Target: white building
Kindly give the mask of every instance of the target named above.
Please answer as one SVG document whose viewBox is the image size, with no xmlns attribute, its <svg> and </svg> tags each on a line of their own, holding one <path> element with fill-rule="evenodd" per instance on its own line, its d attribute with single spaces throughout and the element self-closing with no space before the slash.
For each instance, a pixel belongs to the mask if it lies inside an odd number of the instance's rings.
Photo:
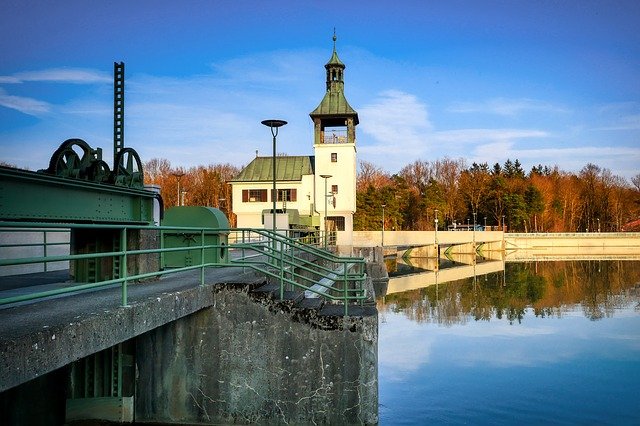
<svg viewBox="0 0 640 426">
<path fill-rule="evenodd" d="M 313 227 L 324 230 L 326 209 L 326 225 L 328 230 L 345 231 L 344 241 L 350 241 L 353 228 L 353 215 L 356 209 L 356 139 L 355 128 L 359 122 L 357 113 L 348 103 L 344 94 L 344 65 L 338 57 L 335 46 L 336 38 L 334 34 L 334 46 L 332 55 L 326 66 L 326 92 L 320 104 L 310 114 L 314 127 L 313 156 L 276 156 L 277 228 Z M 237 216 L 237 227 L 272 227 L 273 183 L 272 156 L 255 158 L 231 183 L 233 188 L 233 211 Z"/>
</svg>

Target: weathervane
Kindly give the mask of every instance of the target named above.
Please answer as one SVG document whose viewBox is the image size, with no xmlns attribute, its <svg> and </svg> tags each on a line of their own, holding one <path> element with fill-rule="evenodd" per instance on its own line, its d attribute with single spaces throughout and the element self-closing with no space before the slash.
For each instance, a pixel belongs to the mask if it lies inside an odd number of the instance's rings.
<svg viewBox="0 0 640 426">
<path fill-rule="evenodd" d="M 334 52 L 336 49 L 336 42 L 337 38 L 336 33 L 336 29 L 334 26 L 333 39 L 334 44 L 333 48 Z"/>
</svg>

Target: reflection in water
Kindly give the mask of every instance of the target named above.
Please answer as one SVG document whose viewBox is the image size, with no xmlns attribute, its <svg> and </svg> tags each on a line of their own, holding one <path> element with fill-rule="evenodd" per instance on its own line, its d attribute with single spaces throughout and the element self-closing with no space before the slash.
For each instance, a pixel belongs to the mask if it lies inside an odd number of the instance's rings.
<svg viewBox="0 0 640 426">
<path fill-rule="evenodd" d="M 464 323 L 470 320 L 490 320 L 493 316 L 499 319 L 506 318 L 511 322 L 521 322 L 529 306 L 535 315 L 540 317 L 553 316 L 560 317 L 574 305 L 581 304 L 585 317 L 594 320 L 612 316 L 617 308 L 634 304 L 636 310 L 640 310 L 640 262 L 591 260 L 578 261 L 506 263 L 503 271 L 443 283 L 444 271 L 473 271 L 474 266 L 451 266 L 411 277 L 412 282 L 423 283 L 426 287 L 403 292 L 390 294 L 378 299 L 378 310 L 383 313 L 387 310 L 402 311 L 408 318 L 420 322 L 432 322 L 444 325 Z M 397 291 L 396 283 L 408 279 L 391 277 L 389 285 L 391 292 Z M 502 262 L 489 262 L 485 265 L 498 265 Z M 481 267 L 475 265 L 476 270 Z"/>
<path fill-rule="evenodd" d="M 637 395 L 640 391 L 640 261 L 601 260 L 511 263 L 507 260 L 442 266 L 423 273 L 390 278 L 388 294 L 377 298 L 380 316 L 379 351 L 380 424 L 399 424 L 640 424 L 640 413 L 637 409 Z M 493 268 L 493 272 L 475 275 L 470 272 Z"/>
</svg>

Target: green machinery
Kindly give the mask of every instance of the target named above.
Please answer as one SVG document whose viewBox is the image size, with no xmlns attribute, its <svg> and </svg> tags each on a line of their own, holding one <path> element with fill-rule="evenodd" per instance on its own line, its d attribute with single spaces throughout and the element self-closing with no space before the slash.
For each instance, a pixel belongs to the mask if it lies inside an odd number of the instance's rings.
<svg viewBox="0 0 640 426">
<path fill-rule="evenodd" d="M 162 222 L 162 226 L 181 227 L 188 227 L 211 228 L 211 231 L 198 232 L 175 230 L 162 231 L 163 248 L 180 248 L 195 247 L 191 250 L 169 251 L 164 254 L 163 268 L 185 267 L 200 264 L 204 253 L 205 263 L 228 263 L 228 235 L 229 223 L 226 216 L 219 209 L 199 206 L 181 206 L 169 208 L 166 212 Z M 203 238 L 206 245 L 217 246 L 203 250 L 199 248 Z"/>
<path fill-rule="evenodd" d="M 102 148 L 93 149 L 85 140 L 75 138 L 64 141 L 54 152 L 47 168 L 36 172 L 0 167 L 0 220 L 23 221 L 85 223 L 109 223 L 148 224 L 153 223 L 153 204 L 158 195 L 145 189 L 143 167 L 139 156 L 133 148 L 124 148 L 124 63 L 114 63 L 114 144 L 113 169 L 102 159 Z"/>
<path fill-rule="evenodd" d="M 11 221 L 32 222 L 53 222 L 74 224 L 83 223 L 112 225 L 123 224 L 147 225 L 154 223 L 154 205 L 156 201 L 162 211 L 162 200 L 156 192 L 145 189 L 143 167 L 139 156 L 134 149 L 124 147 L 124 63 L 114 63 L 114 120 L 113 169 L 103 160 L 101 147 L 94 149 L 84 140 L 75 138 L 64 141 L 52 154 L 47 168 L 36 172 L 0 167 L 0 221 Z M 71 254 L 78 254 L 117 251 L 125 244 L 132 248 L 140 248 L 135 235 L 129 235 L 126 242 L 121 241 L 121 230 L 107 227 L 99 229 L 75 229 L 71 225 Z M 70 267 L 72 276 L 76 282 L 93 282 L 120 277 L 120 266 L 117 257 L 74 261 Z"/>
</svg>

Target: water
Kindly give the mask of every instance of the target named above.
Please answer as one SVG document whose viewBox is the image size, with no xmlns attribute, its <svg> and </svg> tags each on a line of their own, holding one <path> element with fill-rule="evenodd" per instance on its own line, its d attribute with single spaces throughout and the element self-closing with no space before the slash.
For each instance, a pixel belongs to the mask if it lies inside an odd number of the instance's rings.
<svg viewBox="0 0 640 426">
<path fill-rule="evenodd" d="M 424 288 L 388 294 L 377 301 L 380 313 L 379 360 L 380 424 L 440 424 L 640 424 L 640 266 L 640 261 L 591 261 L 503 263 L 503 271 L 428 286 Z M 434 272 L 417 276 L 425 282 L 434 282 Z M 438 275 L 446 275 L 446 270 L 441 269 Z"/>
</svg>

